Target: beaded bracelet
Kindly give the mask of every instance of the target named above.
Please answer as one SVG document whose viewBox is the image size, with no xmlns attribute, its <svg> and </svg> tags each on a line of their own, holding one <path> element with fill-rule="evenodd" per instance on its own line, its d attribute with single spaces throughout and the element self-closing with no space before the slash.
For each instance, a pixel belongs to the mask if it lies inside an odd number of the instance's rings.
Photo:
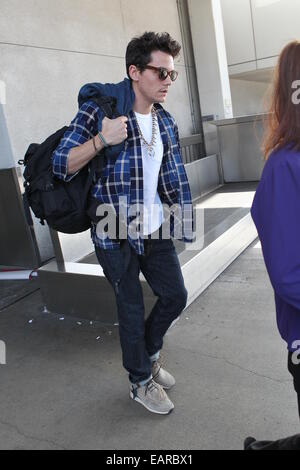
<svg viewBox="0 0 300 470">
<path fill-rule="evenodd" d="M 104 147 L 108 147 L 109 146 L 108 144 L 101 133 L 102 132 L 98 132 L 98 135 L 102 142 L 103 142 L 104 146 Z"/>
<path fill-rule="evenodd" d="M 95 135 L 92 140 L 93 140 L 93 143 L 96 154 L 97 153 L 99 152 L 99 148 L 98 150 L 95 143 Z"/>
</svg>

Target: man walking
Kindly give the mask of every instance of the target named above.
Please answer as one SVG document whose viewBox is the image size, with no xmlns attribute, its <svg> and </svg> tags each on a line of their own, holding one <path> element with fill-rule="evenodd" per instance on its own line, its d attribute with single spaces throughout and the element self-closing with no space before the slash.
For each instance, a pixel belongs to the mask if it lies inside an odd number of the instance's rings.
<svg viewBox="0 0 300 470">
<path fill-rule="evenodd" d="M 163 344 L 163 338 L 170 325 L 180 314 L 186 305 L 187 294 L 178 258 L 171 238 L 176 227 L 173 213 L 171 217 L 170 234 L 167 238 L 163 232 L 164 213 L 162 204 L 181 206 L 183 215 L 185 206 L 192 207 L 189 184 L 181 158 L 177 125 L 172 117 L 161 105 L 165 100 L 170 86 L 176 79 L 178 74 L 174 69 L 174 58 L 178 56 L 181 46 L 166 33 L 159 34 L 148 32 L 130 41 L 127 47 L 126 56 L 127 79 L 117 84 L 102 84 L 96 83 L 85 85 L 79 93 L 79 110 L 53 155 L 53 171 L 56 176 L 66 181 L 71 179 L 104 148 L 104 167 L 100 178 L 95 181 L 91 191 L 91 197 L 101 209 L 101 205 L 110 205 L 119 217 L 121 213 L 120 197 L 131 206 L 142 207 L 142 219 L 138 231 L 128 231 L 129 215 L 126 219 L 127 227 L 126 237 L 120 240 L 120 234 L 108 237 L 100 223 L 92 222 L 91 234 L 98 260 L 106 277 L 114 289 L 117 305 L 123 364 L 129 375 L 131 398 L 146 407 L 149 411 L 160 414 L 168 414 L 174 407 L 165 390 L 169 390 L 175 383 L 174 377 L 161 367 L 160 354 Z M 107 119 L 92 98 L 97 93 L 116 98 L 119 118 Z M 144 304 L 141 284 L 139 280 L 140 270 L 158 299 L 146 321 L 144 317 Z M 181 239 L 188 243 L 193 239 L 183 233 Z"/>
</svg>

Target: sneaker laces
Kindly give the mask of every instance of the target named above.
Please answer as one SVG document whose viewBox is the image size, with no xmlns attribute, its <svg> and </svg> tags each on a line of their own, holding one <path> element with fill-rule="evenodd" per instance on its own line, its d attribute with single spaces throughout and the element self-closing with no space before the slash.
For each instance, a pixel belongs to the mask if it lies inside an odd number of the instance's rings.
<svg viewBox="0 0 300 470">
<path fill-rule="evenodd" d="M 157 390 L 159 393 L 159 397 L 163 399 L 165 398 L 165 393 L 162 387 L 158 384 L 152 379 L 146 384 L 145 391 L 145 396 L 148 392 L 152 393 L 150 392 Z"/>
</svg>

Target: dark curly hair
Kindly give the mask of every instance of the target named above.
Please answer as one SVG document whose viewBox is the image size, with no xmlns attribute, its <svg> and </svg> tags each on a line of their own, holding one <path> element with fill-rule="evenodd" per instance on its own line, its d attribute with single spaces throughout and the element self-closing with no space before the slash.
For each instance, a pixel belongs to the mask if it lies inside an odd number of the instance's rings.
<svg viewBox="0 0 300 470">
<path fill-rule="evenodd" d="M 129 43 L 126 50 L 126 68 L 127 74 L 130 80 L 129 71 L 130 65 L 138 66 L 142 72 L 151 59 L 151 53 L 155 51 L 161 51 L 171 55 L 173 58 L 177 57 L 181 49 L 181 45 L 166 32 L 162 33 L 146 32 L 141 36 L 133 38 Z"/>
</svg>

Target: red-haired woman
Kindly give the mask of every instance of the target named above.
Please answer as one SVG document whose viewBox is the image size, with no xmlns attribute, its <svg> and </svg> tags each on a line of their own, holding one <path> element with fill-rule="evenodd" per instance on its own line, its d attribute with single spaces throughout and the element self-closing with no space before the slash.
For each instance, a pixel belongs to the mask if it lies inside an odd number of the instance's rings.
<svg viewBox="0 0 300 470">
<path fill-rule="evenodd" d="M 294 41 L 286 46 L 281 53 L 275 73 L 273 90 L 263 146 L 263 151 L 266 162 L 256 193 L 251 211 L 261 243 L 266 267 L 274 290 L 277 319 L 277 324 L 282 338 L 286 341 L 288 350 L 288 369 L 294 378 L 294 386 L 298 396 L 299 417 L 300 415 L 300 263 L 300 102 L 299 96 L 300 76 L 300 42 Z"/>
</svg>

